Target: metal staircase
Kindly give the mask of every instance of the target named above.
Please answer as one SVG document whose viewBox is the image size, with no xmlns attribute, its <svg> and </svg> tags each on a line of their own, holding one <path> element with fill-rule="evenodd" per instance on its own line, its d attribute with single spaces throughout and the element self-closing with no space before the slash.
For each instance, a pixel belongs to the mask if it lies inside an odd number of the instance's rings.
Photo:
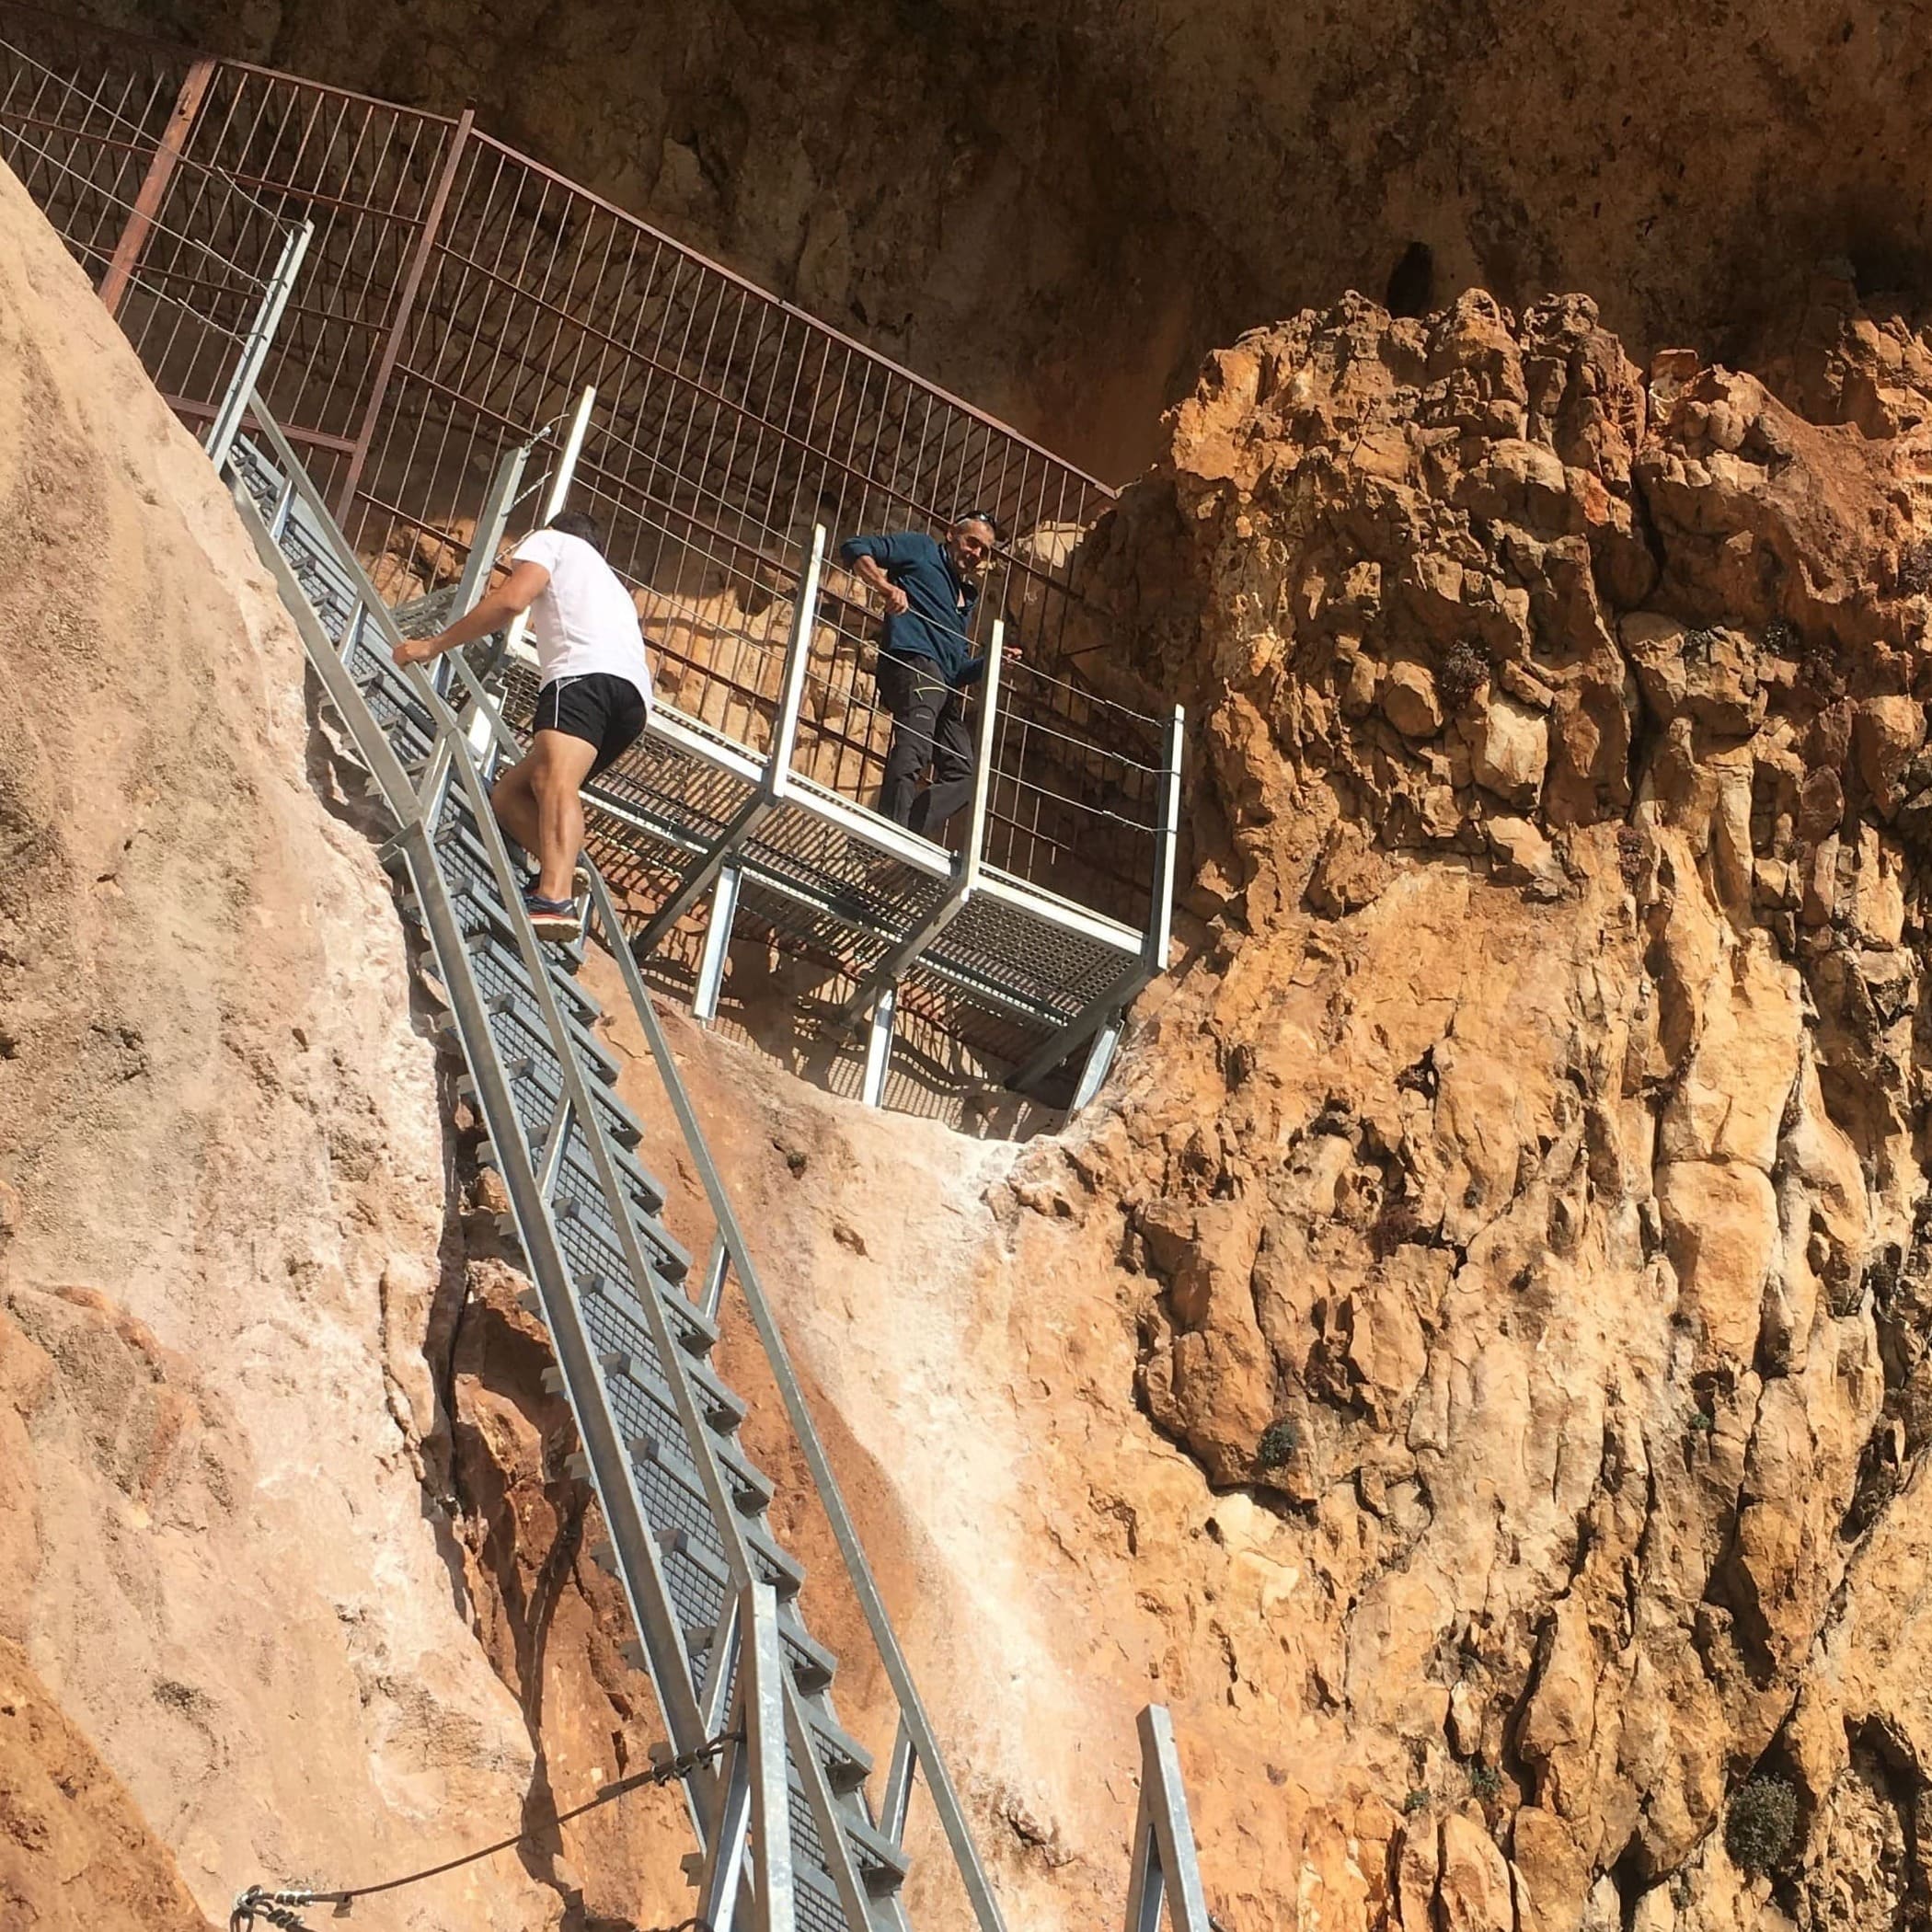
<svg viewBox="0 0 1932 1932">
<path fill-rule="evenodd" d="M 593 1032 L 598 1006 L 572 977 L 582 949 L 544 947 L 522 909 L 521 880 L 487 803 L 491 764 L 517 745 L 460 657 L 442 661 L 437 680 L 392 664 L 396 627 L 284 437 L 260 409 L 223 461 L 238 508 L 295 621 L 322 688 L 394 829 L 383 850 L 405 913 L 422 930 L 429 970 L 487 1135 L 483 1157 L 500 1172 L 531 1282 L 528 1305 L 546 1323 L 581 1443 L 572 1468 L 593 1487 L 610 1538 L 599 1557 L 622 1582 L 639 1639 L 631 1660 L 650 1673 L 674 1754 L 697 1754 L 729 1728 L 742 1740 L 720 1764 L 697 1764 L 684 1786 L 700 1850 L 689 1863 L 701 1922 L 726 1932 L 742 1907 L 769 1932 L 904 1932 L 905 1830 L 916 1780 L 923 1777 L 969 1910 L 983 1932 L 1005 1932 L 997 1904 L 739 1225 L 603 880 L 592 872 L 590 933 L 601 936 L 620 971 L 718 1230 L 701 1267 L 663 1225 L 664 1190 L 639 1156 L 644 1129 L 615 1091 L 616 1064 Z M 747 1408 L 710 1366 L 727 1285 L 736 1282 L 899 1712 L 896 1734 L 876 1809 L 868 1792 L 873 1757 L 840 1723 L 832 1693 L 838 1661 L 808 1629 L 799 1600 L 804 1572 L 767 1521 L 774 1487 L 737 1438 Z M 1177 1762 L 1164 1711 L 1143 1716 L 1144 1785 L 1130 1897 L 1131 1932 L 1153 1932 L 1166 1897 L 1181 1932 L 1208 1932 Z"/>
<path fill-rule="evenodd" d="M 693 1260 L 661 1222 L 664 1190 L 638 1156 L 642 1126 L 615 1093 L 616 1064 L 591 1030 L 599 1008 L 570 975 L 574 956 L 537 942 L 522 908 L 521 883 L 487 803 L 487 785 L 458 717 L 426 677 L 390 662 L 395 630 L 285 442 L 270 424 L 235 444 L 228 465 L 240 505 L 301 628 L 312 664 L 397 830 L 385 849 L 408 914 L 421 926 L 487 1137 L 485 1158 L 500 1172 L 534 1288 L 531 1299 L 556 1347 L 555 1386 L 569 1398 L 581 1444 L 574 1468 L 593 1485 L 611 1539 L 605 1559 L 623 1583 L 675 1752 L 694 1751 L 725 1724 L 743 1586 L 765 1582 L 776 1595 L 796 1920 L 812 1932 L 900 1928 L 903 1803 L 915 1750 L 937 1793 L 942 1777 L 915 1703 L 909 1711 L 891 1817 L 874 1818 L 863 1791 L 873 1760 L 840 1725 L 832 1693 L 837 1660 L 808 1631 L 796 1601 L 804 1572 L 767 1526 L 772 1485 L 736 1440 L 745 1407 L 708 1366 L 730 1240 L 693 1299 Z M 723 1781 L 707 1771 L 687 1788 L 702 1846 L 719 1845 Z M 953 1846 L 982 1926 L 995 1932 L 1000 1921 L 961 1822 Z M 714 1926 L 730 1913 L 729 1856 L 720 1852 L 707 1876 Z M 606 933 L 619 928 L 600 880 L 594 903 Z M 941 1814 L 958 1809 L 946 1787 Z"/>
</svg>

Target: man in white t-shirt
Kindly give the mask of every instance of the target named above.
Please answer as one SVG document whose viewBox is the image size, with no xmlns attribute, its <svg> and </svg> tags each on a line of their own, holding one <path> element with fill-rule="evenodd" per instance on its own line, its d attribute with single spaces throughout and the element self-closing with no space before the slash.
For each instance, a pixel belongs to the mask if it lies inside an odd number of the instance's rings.
<svg viewBox="0 0 1932 1932">
<path fill-rule="evenodd" d="M 504 831 L 538 861 L 539 876 L 525 894 L 525 905 L 540 937 L 568 943 L 581 931 L 573 894 L 573 873 L 585 832 L 580 788 L 634 744 L 648 721 L 651 686 L 638 615 L 630 594 L 602 556 L 602 535 L 593 518 L 581 512 L 564 512 L 517 546 L 507 579 L 455 623 L 433 638 L 399 643 L 393 654 L 397 664 L 429 661 L 450 649 L 500 631 L 527 608 L 531 613 L 541 680 L 529 751 L 492 788 L 491 805 Z"/>
</svg>

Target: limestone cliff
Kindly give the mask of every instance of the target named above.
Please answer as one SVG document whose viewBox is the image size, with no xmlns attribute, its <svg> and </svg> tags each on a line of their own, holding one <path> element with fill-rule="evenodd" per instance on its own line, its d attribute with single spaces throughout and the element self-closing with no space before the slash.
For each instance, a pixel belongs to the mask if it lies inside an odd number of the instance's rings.
<svg viewBox="0 0 1932 1932">
<path fill-rule="evenodd" d="M 1140 1702 L 1175 1707 L 1213 1904 L 1226 1926 L 1682 1932 L 1922 1923 L 1932 1909 L 1932 1539 L 1922 1511 L 1932 1418 L 1932 1221 L 1924 1178 L 1923 937 L 1932 801 L 1927 344 L 1836 279 L 1812 283 L 1754 376 L 1679 351 L 1638 362 L 1581 297 L 1511 309 L 1478 292 L 1425 318 L 1351 299 L 1238 340 L 1167 420 L 1161 459 L 1080 549 L 1098 662 L 1133 696 L 1185 700 L 1195 721 L 1180 948 L 1100 1105 L 1064 1133 L 1014 1148 L 864 1114 L 687 1028 L 678 1035 L 1014 1922 L 1054 1927 L 1118 1915 Z M 0 635 L 22 716 L 0 770 L 0 1116 L 8 1177 L 0 1289 L 0 1623 L 75 1731 L 0 1711 L 0 1778 L 126 1858 L 112 1884 L 163 1926 L 216 1911 L 240 1876 L 395 1870 L 627 1767 L 655 1731 L 612 1592 L 581 1559 L 588 1514 L 467 1140 L 409 1013 L 408 960 L 367 836 L 304 701 L 299 651 L 225 505 L 54 244 L 0 180 L 0 490 L 13 552 Z M 411 1926 L 638 1926 L 676 1910 L 683 1824 L 670 1802 L 606 1814 L 403 1909 Z M 1619 277 L 1638 325 L 1699 315 L 1708 279 Z M 1869 165 L 1888 154 L 1903 60 L 1873 95 Z M 840 1682 L 853 1728 L 880 1746 L 876 1685 Z M 958 1922 L 924 1862 L 914 1878 L 920 1925 Z"/>
<path fill-rule="evenodd" d="M 1925 290 L 1928 231 L 1917 166 L 1927 131 L 1926 8 L 1858 0 L 1582 8 L 1555 1 L 1363 0 L 1347 6 L 1264 0 L 857 0 L 834 7 L 785 0 L 683 0 L 673 6 L 508 0 L 482 13 L 441 0 L 385 11 L 325 0 L 103 0 L 98 10 L 305 74 L 453 111 L 468 100 L 506 138 L 1118 481 L 1147 456 L 1157 408 L 1183 390 L 1202 354 L 1244 329 L 1356 286 L 1420 313 L 1476 284 L 1521 304 L 1554 288 L 1592 289 L 1639 354 L 1677 339 L 1729 351 L 1789 321 L 1811 262 L 1844 256 L 1867 289 Z"/>
<path fill-rule="evenodd" d="M 432 1058 L 413 1028 L 401 934 L 369 840 L 335 795 L 327 747 L 305 711 L 300 644 L 213 473 L 13 178 L 0 169 L 0 659 L 12 711 L 0 762 L 0 1915 L 8 1926 L 186 1928 L 254 1879 L 371 1880 L 426 1863 L 518 1819 L 536 1759 L 523 1714 L 473 1639 L 439 1487 L 426 1489 L 401 1427 L 435 1309 L 446 1308 L 444 1156 Z M 472 1869 L 414 1895 L 387 1923 L 420 1932 L 554 1925 L 564 1901 L 540 1855 Z"/>
<path fill-rule="evenodd" d="M 1147 1413 L 1244 1507 L 1278 1592 L 1216 1593 L 1229 1704 L 1269 1706 L 1241 1734 L 1282 1777 L 1233 1777 L 1208 1797 L 1282 1845 L 1277 1883 L 1318 1886 L 1344 1919 L 1650 1926 L 1754 1923 L 1767 1891 L 1801 1924 L 1887 1924 L 1925 1911 L 1924 1516 L 1932 1213 L 1924 1176 L 1923 916 L 1932 809 L 1922 341 L 1820 288 L 1803 352 L 1759 380 L 1672 353 L 1643 374 L 1576 297 L 1512 314 L 1480 293 L 1422 322 L 1356 300 L 1252 336 L 1215 358 L 1171 421 L 1168 454 L 1084 546 L 1084 586 L 1133 638 L 1135 676 L 1189 701 L 1200 724 L 1190 961 L 1147 1019 L 1110 1112 L 1037 1162 L 1052 1202 L 1120 1252 Z"/>
</svg>

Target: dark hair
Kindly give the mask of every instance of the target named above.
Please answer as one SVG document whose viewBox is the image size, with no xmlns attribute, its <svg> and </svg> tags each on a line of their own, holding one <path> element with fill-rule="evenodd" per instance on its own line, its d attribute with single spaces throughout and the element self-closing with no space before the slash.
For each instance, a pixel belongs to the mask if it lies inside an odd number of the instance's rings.
<svg viewBox="0 0 1932 1932">
<path fill-rule="evenodd" d="M 979 522 L 984 523 L 991 531 L 995 543 L 1002 541 L 1003 534 L 996 516 L 988 511 L 976 509 L 966 512 L 955 519 L 955 527 L 969 522 Z"/>
<path fill-rule="evenodd" d="M 604 538 L 602 529 L 596 519 L 588 512 L 579 510 L 564 510 L 551 519 L 546 527 L 560 534 L 579 538 L 589 544 L 602 555 L 604 548 Z"/>
</svg>

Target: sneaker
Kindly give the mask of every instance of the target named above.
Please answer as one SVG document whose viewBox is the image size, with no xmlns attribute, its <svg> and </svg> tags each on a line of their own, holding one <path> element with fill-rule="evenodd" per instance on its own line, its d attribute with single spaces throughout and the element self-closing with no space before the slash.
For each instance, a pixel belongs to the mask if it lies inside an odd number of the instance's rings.
<svg viewBox="0 0 1932 1932">
<path fill-rule="evenodd" d="M 546 899 L 534 892 L 525 892 L 523 903 L 534 929 L 539 938 L 552 943 L 569 944 L 579 940 L 581 933 L 581 922 L 574 901 Z"/>
<path fill-rule="evenodd" d="M 572 881 L 572 896 L 579 900 L 588 900 L 592 888 L 592 876 L 588 865 L 581 861 L 574 867 Z M 523 875 L 524 895 L 527 900 L 535 895 L 541 874 L 532 869 Z"/>
</svg>

